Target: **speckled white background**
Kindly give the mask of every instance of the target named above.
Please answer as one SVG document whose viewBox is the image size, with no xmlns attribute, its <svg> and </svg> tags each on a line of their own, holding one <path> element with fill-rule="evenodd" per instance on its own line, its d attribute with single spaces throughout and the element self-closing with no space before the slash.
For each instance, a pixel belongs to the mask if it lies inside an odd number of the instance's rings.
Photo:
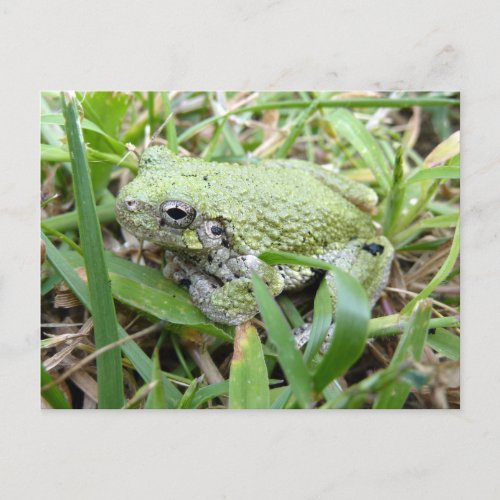
<svg viewBox="0 0 500 500">
<path fill-rule="evenodd" d="M 499 355 L 499 249 L 500 210 L 499 97 L 500 8 L 498 2 L 420 1 L 256 1 L 52 1 L 0 0 L 1 136 L 0 219 L 0 496 L 4 499 L 96 499 L 105 498 L 234 499 L 427 498 L 492 499 L 500 496 Z M 415 89 L 457 89 L 462 91 L 463 224 L 462 283 L 463 309 L 462 348 L 462 411 L 337 412 L 41 412 L 38 394 L 39 254 L 39 121 L 39 89 L 75 89 Z"/>
</svg>

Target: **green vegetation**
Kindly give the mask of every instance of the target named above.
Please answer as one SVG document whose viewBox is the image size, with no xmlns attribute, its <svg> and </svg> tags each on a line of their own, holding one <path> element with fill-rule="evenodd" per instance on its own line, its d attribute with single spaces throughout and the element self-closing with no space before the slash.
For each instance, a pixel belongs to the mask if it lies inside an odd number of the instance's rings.
<svg viewBox="0 0 500 500">
<path fill-rule="evenodd" d="M 43 405 L 55 408 L 353 408 L 458 408 L 459 310 L 459 102 L 455 93 L 425 93 L 245 92 L 95 92 L 75 94 L 43 93 L 41 125 L 42 255 L 42 363 L 41 378 Z M 187 291 L 162 276 L 162 250 L 147 242 L 141 243 L 122 231 L 114 217 L 114 199 L 119 189 L 136 175 L 139 154 L 152 142 L 166 144 L 172 151 L 218 161 L 255 162 L 262 158 L 299 158 L 330 165 L 349 177 L 375 188 L 381 201 L 374 219 L 397 250 L 390 283 L 371 313 L 365 293 L 353 278 L 324 262 L 296 255 L 268 251 L 260 257 L 270 264 L 300 264 L 333 271 L 338 294 L 333 341 L 323 354 L 320 350 L 332 321 L 331 304 L 324 281 L 297 294 L 273 298 L 260 278 L 253 279 L 261 316 L 236 328 L 212 323 L 191 302 Z M 302 350 L 297 349 L 291 332 L 306 319 L 314 321 L 311 339 Z"/>
</svg>

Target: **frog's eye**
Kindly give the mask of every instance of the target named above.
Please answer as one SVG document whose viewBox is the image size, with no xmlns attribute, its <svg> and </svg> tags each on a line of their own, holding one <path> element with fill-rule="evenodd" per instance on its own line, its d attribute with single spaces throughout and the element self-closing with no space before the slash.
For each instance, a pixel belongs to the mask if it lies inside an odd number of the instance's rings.
<svg viewBox="0 0 500 500">
<path fill-rule="evenodd" d="M 220 238 L 224 231 L 223 225 L 218 221 L 210 221 L 210 220 L 205 222 L 205 230 L 208 237 L 212 239 L 215 239 Z"/>
<path fill-rule="evenodd" d="M 169 200 L 164 202 L 160 206 L 160 225 L 167 225 L 176 228 L 186 228 L 192 223 L 196 216 L 196 210 L 191 206 L 181 201 Z"/>
</svg>

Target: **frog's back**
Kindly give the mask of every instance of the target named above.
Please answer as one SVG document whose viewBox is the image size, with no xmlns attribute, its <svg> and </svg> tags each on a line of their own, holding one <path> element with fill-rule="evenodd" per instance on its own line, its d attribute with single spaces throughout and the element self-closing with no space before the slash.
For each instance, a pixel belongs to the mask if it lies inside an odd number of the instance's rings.
<svg viewBox="0 0 500 500">
<path fill-rule="evenodd" d="M 136 192 L 147 193 L 147 201 L 158 205 L 166 199 L 183 201 L 191 205 L 206 219 L 222 220 L 227 225 L 231 247 L 241 254 L 249 253 L 256 255 L 267 250 L 278 250 L 310 255 L 321 255 L 330 243 L 347 241 L 353 238 L 370 238 L 374 233 L 371 218 L 333 189 L 328 180 L 317 175 L 312 165 L 301 162 L 290 163 L 284 160 L 268 160 L 256 165 L 244 165 L 209 162 L 195 158 L 175 156 L 165 148 L 153 146 L 144 152 L 138 178 L 134 181 Z"/>
<path fill-rule="evenodd" d="M 374 231 L 370 216 L 360 210 L 309 172 L 284 168 L 280 165 L 270 161 L 255 165 L 231 165 L 219 166 L 223 170 L 211 187 L 211 195 L 213 214 L 220 212 L 221 216 L 231 223 L 234 231 L 233 246 L 242 252 L 259 253 L 266 250 L 277 250 L 293 252 L 309 255 L 320 255 L 331 242 L 347 241 L 352 238 L 363 238 L 372 236 Z M 210 178 L 208 172 L 205 177 Z"/>
</svg>

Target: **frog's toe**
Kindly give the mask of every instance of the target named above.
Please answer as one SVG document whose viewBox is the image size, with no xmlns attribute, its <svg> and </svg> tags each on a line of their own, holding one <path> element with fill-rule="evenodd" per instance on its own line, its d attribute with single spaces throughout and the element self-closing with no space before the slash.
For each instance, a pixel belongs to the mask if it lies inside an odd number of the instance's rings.
<svg viewBox="0 0 500 500">
<path fill-rule="evenodd" d="M 312 323 L 305 323 L 299 327 L 295 328 L 293 331 L 294 338 L 297 346 L 300 350 L 310 339 L 312 328 Z M 326 336 L 324 340 L 320 349 L 320 352 L 324 353 L 329 347 L 331 343 L 333 335 L 334 323 L 329 328 Z"/>
</svg>

